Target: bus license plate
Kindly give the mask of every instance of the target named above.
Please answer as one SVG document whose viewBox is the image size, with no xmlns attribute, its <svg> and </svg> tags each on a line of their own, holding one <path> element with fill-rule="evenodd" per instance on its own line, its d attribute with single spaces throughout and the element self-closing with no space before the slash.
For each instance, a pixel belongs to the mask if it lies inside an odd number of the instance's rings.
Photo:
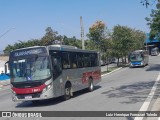
<svg viewBox="0 0 160 120">
<path fill-rule="evenodd" d="M 31 99 L 33 97 L 31 96 L 25 96 L 25 99 Z"/>
</svg>

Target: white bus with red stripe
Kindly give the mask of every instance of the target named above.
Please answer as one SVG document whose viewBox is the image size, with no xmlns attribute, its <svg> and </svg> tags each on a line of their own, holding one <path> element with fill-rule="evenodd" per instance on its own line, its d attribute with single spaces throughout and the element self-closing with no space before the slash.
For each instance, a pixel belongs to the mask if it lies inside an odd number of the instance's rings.
<svg viewBox="0 0 160 120">
<path fill-rule="evenodd" d="M 10 53 L 9 62 L 8 60 L 10 70 L 10 74 L 12 94 L 12 100 L 15 101 L 30 101 L 28 100 L 34 101 L 64 96 L 65 99 L 68 99 L 74 94 L 72 93 L 83 89 L 88 88 L 89 91 L 93 91 L 94 87 L 97 83 L 101 81 L 101 71 L 99 59 L 99 54 L 94 51 L 83 50 L 72 46 L 58 45 L 51 45 L 46 47 L 44 46 L 37 46 L 20 49 L 15 50 Z"/>
</svg>

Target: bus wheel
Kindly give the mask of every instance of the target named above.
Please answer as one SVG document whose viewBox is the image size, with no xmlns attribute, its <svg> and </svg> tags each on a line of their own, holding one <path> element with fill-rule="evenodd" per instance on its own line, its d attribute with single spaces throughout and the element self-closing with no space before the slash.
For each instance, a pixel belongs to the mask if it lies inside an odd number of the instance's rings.
<svg viewBox="0 0 160 120">
<path fill-rule="evenodd" d="M 66 84 L 65 89 L 64 100 L 67 100 L 71 98 L 71 84 Z"/>
<path fill-rule="evenodd" d="M 92 92 L 94 89 L 93 81 L 92 78 L 89 78 L 89 87 L 88 88 L 89 92 Z"/>
</svg>

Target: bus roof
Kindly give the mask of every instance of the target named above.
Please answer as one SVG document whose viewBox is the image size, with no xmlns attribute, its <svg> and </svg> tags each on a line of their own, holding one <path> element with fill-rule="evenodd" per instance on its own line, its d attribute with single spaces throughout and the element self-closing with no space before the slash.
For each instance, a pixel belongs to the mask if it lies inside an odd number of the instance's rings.
<svg viewBox="0 0 160 120">
<path fill-rule="evenodd" d="M 140 54 L 138 53 L 148 54 L 146 50 L 136 50 L 130 53 L 131 54 Z"/>
<path fill-rule="evenodd" d="M 47 50 L 51 50 L 66 51 L 81 52 L 98 53 L 99 52 L 92 50 L 86 50 L 80 49 L 74 46 L 62 45 L 49 45 L 47 46 L 35 46 L 22 48 L 11 51 L 11 53 L 14 52 L 18 51 L 31 49 L 38 48 L 46 48 Z"/>
<path fill-rule="evenodd" d="M 143 52 L 145 50 L 134 50 L 136 51 L 132 51 L 135 52 Z"/>
<path fill-rule="evenodd" d="M 30 49 L 35 48 L 44 47 L 46 46 L 33 46 L 31 47 L 27 47 L 14 50 L 11 52 L 22 50 Z"/>
<path fill-rule="evenodd" d="M 97 51 L 89 50 L 83 50 L 78 48 L 74 46 L 62 45 L 51 45 L 47 46 L 48 48 L 48 50 L 54 50 L 65 51 L 69 51 L 82 52 L 90 52 L 94 53 Z"/>
</svg>

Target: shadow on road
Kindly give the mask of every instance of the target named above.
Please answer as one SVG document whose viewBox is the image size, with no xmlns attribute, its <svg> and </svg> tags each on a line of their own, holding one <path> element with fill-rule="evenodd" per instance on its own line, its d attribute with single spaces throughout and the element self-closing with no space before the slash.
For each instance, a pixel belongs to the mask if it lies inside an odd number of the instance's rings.
<svg viewBox="0 0 160 120">
<path fill-rule="evenodd" d="M 160 64 L 155 64 L 151 65 L 148 69 L 147 67 L 146 71 L 160 71 Z"/>
<path fill-rule="evenodd" d="M 112 90 L 101 93 L 104 94 L 109 98 L 124 98 L 124 101 L 120 102 L 123 104 L 133 104 L 139 102 L 144 102 L 144 101 L 148 96 L 148 95 L 150 92 L 155 82 L 156 81 L 152 81 L 148 82 L 139 82 L 134 84 L 128 85 L 124 85 L 117 88 L 113 88 Z M 159 96 L 158 95 L 158 94 L 154 96 L 155 97 Z"/>
<path fill-rule="evenodd" d="M 65 102 L 63 98 L 64 97 L 58 97 L 56 98 L 50 99 L 38 101 L 36 103 L 32 103 L 31 101 L 22 102 L 18 104 L 17 104 L 16 108 L 29 107 L 38 107 L 47 106 L 54 105 L 58 104 L 62 102 Z M 73 99 L 84 94 L 87 94 L 88 93 L 88 89 L 83 89 L 83 90 L 76 92 L 74 92 L 74 96 L 70 99 Z M 94 91 L 102 87 L 100 86 L 95 86 Z"/>
</svg>

